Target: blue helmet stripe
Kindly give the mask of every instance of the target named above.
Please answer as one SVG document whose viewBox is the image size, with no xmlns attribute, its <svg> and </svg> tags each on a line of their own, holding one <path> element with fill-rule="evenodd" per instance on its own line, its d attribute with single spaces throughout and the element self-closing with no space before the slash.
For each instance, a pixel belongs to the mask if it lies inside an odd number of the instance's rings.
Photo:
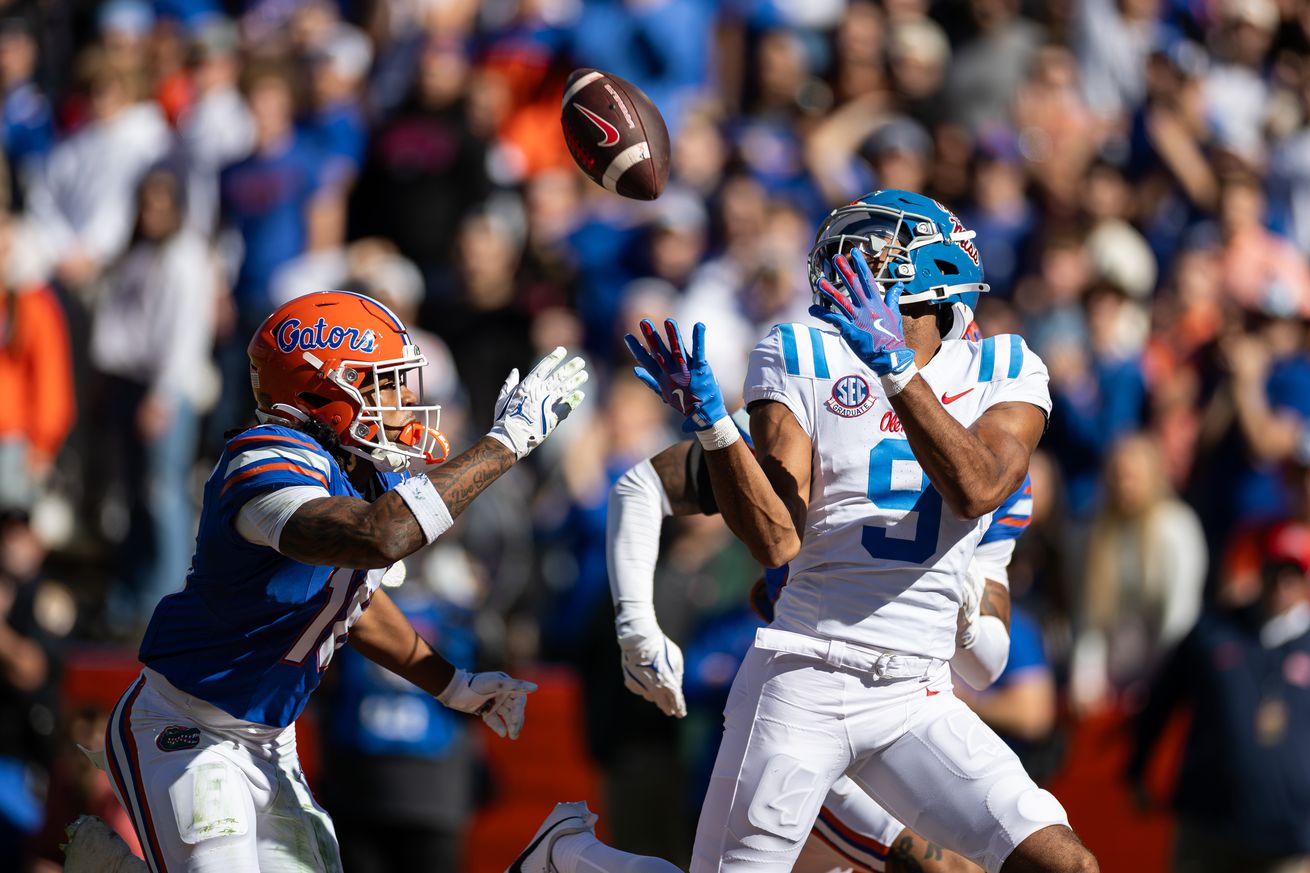
<svg viewBox="0 0 1310 873">
<path fill-rule="evenodd" d="M 336 293 L 348 294 L 366 301 L 376 306 L 384 312 L 388 318 L 392 321 L 395 328 L 402 333 L 407 333 L 406 328 L 396 315 L 387 307 L 383 304 L 375 299 L 359 293 L 348 291 L 337 291 Z"/>
</svg>

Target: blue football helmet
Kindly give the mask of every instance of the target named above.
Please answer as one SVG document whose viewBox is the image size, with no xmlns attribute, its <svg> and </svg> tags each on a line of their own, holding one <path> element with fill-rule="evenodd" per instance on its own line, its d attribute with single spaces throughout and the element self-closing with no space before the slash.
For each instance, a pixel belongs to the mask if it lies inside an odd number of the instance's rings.
<svg viewBox="0 0 1310 873">
<path fill-rule="evenodd" d="M 924 301 L 952 308 L 953 318 L 945 339 L 959 339 L 970 326 L 980 293 L 988 291 L 978 251 L 972 241 L 976 233 L 966 229 L 955 214 L 931 198 L 901 189 L 878 190 L 831 212 L 820 227 L 809 256 L 809 276 L 816 303 L 822 305 L 817 292 L 817 281 L 824 276 L 839 290 L 845 291 L 840 273 L 832 265 L 833 257 L 858 248 L 863 252 L 879 285 L 885 290 L 898 281 L 905 285 L 900 304 Z"/>
</svg>

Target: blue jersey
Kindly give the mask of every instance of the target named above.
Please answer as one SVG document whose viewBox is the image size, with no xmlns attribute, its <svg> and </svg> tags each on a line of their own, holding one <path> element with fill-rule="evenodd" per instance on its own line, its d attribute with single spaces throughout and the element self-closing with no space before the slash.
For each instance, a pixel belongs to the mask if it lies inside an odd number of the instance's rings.
<svg viewBox="0 0 1310 873">
<path fill-rule="evenodd" d="M 286 486 L 320 486 L 335 496 L 361 497 L 335 459 L 308 435 L 286 427 L 267 425 L 251 429 L 230 440 L 205 486 L 196 550 L 184 589 L 164 598 L 156 607 L 140 649 L 139 659 L 181 690 L 210 703 L 239 719 L 272 726 L 286 726 L 296 719 L 353 622 L 361 615 L 386 571 L 310 566 L 283 556 L 273 548 L 248 542 L 236 529 L 237 513 L 251 497 Z M 404 474 L 380 475 L 385 490 L 408 478 Z"/>
</svg>

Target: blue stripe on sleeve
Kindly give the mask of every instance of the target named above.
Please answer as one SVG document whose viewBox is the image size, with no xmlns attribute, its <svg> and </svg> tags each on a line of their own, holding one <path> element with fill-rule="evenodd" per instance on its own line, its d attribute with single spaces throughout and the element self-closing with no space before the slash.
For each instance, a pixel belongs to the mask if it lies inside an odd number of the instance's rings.
<svg viewBox="0 0 1310 873">
<path fill-rule="evenodd" d="M 816 378 L 826 379 L 830 377 L 823 341 L 823 333 L 817 328 L 812 326 L 808 328 L 811 340 L 815 370 Z"/>
<path fill-rule="evenodd" d="M 1020 336 L 1013 333 L 1010 337 L 1010 357 L 1007 378 L 1012 379 L 1017 378 L 1020 373 L 1023 359 L 1022 342 Z"/>
<path fill-rule="evenodd" d="M 981 356 L 979 374 L 979 382 L 987 382 L 991 381 L 993 377 L 995 352 L 995 337 L 988 337 L 981 343 Z"/>
<path fill-rule="evenodd" d="M 798 352 L 793 326 L 789 324 L 784 324 L 779 326 L 780 335 L 782 340 L 784 359 L 786 371 L 789 375 L 800 376 Z"/>
</svg>

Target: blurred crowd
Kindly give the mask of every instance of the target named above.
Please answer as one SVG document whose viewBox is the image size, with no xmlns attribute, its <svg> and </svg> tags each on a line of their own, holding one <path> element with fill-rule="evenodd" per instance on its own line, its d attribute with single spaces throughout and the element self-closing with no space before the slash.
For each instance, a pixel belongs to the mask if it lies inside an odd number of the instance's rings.
<svg viewBox="0 0 1310 873">
<path fill-rule="evenodd" d="M 157 600 L 185 580 L 202 484 L 229 430 L 251 419 L 245 343 L 273 306 L 307 291 L 346 287 L 380 297 L 412 327 L 430 362 L 424 383 L 456 448 L 482 434 L 504 375 L 559 344 L 585 350 L 596 374 L 584 407 L 544 448 L 474 504 L 442 545 L 417 556 L 402 598 L 450 657 L 487 666 L 545 661 L 574 665 L 583 681 L 588 748 L 613 786 L 609 820 L 621 846 L 667 855 L 686 848 L 729 682 L 754 626 L 743 601 L 759 570 L 715 518 L 669 524 L 657 590 L 663 627 L 687 649 L 690 719 L 676 724 L 621 688 L 603 552 L 607 489 L 624 469 L 679 437 L 657 399 L 632 378 L 620 337 L 646 315 L 709 324 L 708 353 L 727 395 L 739 395 L 748 351 L 774 322 L 807 320 L 806 252 L 826 211 L 876 187 L 922 190 L 954 209 L 977 237 L 990 290 L 976 314 L 983 334 L 1020 332 L 1048 364 L 1055 410 L 1031 471 L 1036 515 L 1010 570 L 1015 601 L 1033 620 L 1025 644 L 1056 694 L 1014 705 L 980 699 L 1041 774 L 1059 771 L 1064 725 L 1103 711 L 1146 712 L 1140 758 L 1147 756 L 1167 701 L 1151 685 L 1186 655 L 1223 672 L 1222 656 L 1273 677 L 1253 693 L 1214 699 L 1224 681 L 1187 686 L 1225 717 L 1197 722 L 1180 795 L 1209 797 L 1176 808 L 1197 834 L 1230 849 L 1254 838 L 1269 856 L 1310 856 L 1309 660 L 1310 380 L 1310 3 L 1293 0 L 433 0 L 0 0 L 0 855 L 5 870 L 29 846 L 47 871 L 72 783 L 85 811 L 114 807 L 68 740 L 91 744 L 104 714 L 59 704 L 60 661 L 86 643 L 134 644 Z M 484 787 L 466 724 L 366 665 L 344 659 L 321 715 L 335 761 L 382 760 L 376 767 L 340 766 L 325 797 L 345 837 L 348 869 L 455 869 L 459 834 Z M 558 130 L 562 82 L 576 66 L 603 68 L 640 86 L 664 112 L 673 142 L 671 183 L 655 203 L 623 201 L 587 181 L 573 166 Z M 1273 779 L 1297 814 L 1288 827 L 1250 831 L 1262 778 Z M 1204 749 L 1247 749 L 1234 766 L 1214 768 Z M 634 798 L 687 811 L 651 822 Z"/>
</svg>

